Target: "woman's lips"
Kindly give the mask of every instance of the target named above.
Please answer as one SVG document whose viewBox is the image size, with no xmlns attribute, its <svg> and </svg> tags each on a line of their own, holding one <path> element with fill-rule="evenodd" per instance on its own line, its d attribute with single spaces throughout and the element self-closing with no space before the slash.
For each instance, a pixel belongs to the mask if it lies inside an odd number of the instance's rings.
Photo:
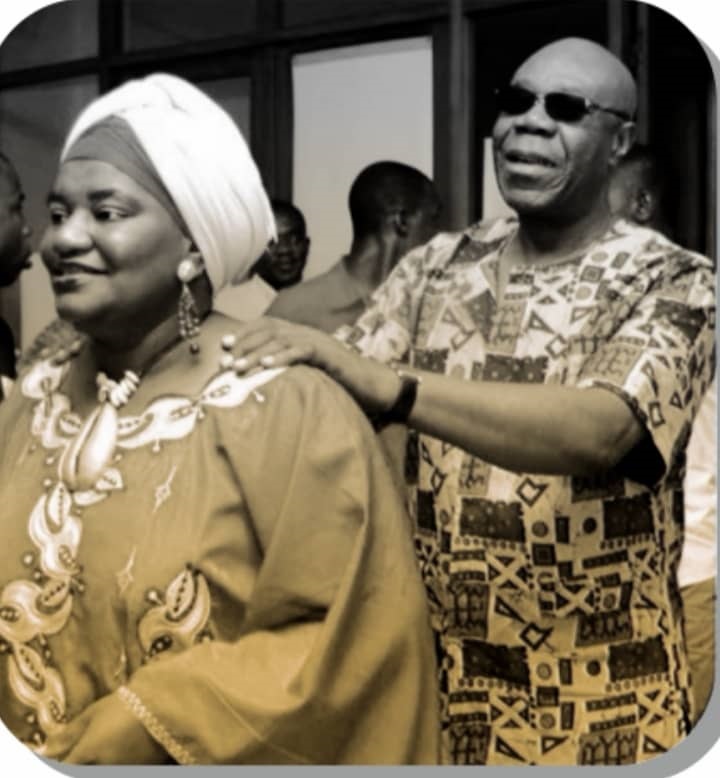
<svg viewBox="0 0 720 778">
<path fill-rule="evenodd" d="M 51 273 L 54 277 L 59 278 L 77 275 L 105 275 L 106 271 L 94 267 L 74 262 L 64 262 L 52 267 Z"/>
</svg>

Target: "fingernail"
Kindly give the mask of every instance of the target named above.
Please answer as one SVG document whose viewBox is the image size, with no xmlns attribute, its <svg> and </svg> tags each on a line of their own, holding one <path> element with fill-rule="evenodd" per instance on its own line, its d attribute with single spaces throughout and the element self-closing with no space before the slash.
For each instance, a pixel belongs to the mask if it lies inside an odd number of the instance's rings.
<svg viewBox="0 0 720 778">
<path fill-rule="evenodd" d="M 224 369 L 229 369 L 233 367 L 235 360 L 232 354 L 224 354 L 220 360 L 220 366 Z"/>
<path fill-rule="evenodd" d="M 237 337 L 233 334 L 227 334 L 221 337 L 221 346 L 223 349 L 228 351 L 233 349 L 237 342 Z"/>
<path fill-rule="evenodd" d="M 236 371 L 243 371 L 247 367 L 248 363 L 247 359 L 243 357 L 234 360 L 233 366 Z"/>
<path fill-rule="evenodd" d="M 260 362 L 265 366 L 270 366 L 274 365 L 275 361 L 275 358 L 271 355 L 270 355 L 262 358 L 261 358 Z"/>
</svg>

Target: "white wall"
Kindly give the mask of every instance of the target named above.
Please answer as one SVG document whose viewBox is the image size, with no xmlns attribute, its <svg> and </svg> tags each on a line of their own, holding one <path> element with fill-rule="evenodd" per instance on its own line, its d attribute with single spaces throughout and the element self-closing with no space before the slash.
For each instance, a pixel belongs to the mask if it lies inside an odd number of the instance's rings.
<svg viewBox="0 0 720 778">
<path fill-rule="evenodd" d="M 390 159 L 413 165 L 430 177 L 433 173 L 433 98 L 432 43 L 430 38 L 414 38 L 334 49 L 296 56 L 293 60 L 294 109 L 294 180 L 293 200 L 305 214 L 312 243 L 305 279 L 318 274 L 332 265 L 350 248 L 351 227 L 347 205 L 350 184 L 363 167 L 375 161 Z"/>
<path fill-rule="evenodd" d="M 483 139 L 483 206 L 482 219 L 497 218 L 514 214 L 514 211 L 506 204 L 501 195 L 497 181 L 493 157 L 492 144 L 492 137 L 487 137 Z"/>
</svg>

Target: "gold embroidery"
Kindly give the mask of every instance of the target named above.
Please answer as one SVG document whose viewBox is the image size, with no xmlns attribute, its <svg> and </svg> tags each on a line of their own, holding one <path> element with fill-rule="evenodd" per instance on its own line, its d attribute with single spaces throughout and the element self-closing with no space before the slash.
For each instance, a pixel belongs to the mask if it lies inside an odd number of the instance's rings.
<svg viewBox="0 0 720 778">
<path fill-rule="evenodd" d="M 163 597 L 153 590 L 154 600 L 159 602 L 145 614 L 138 624 L 138 638 L 147 661 L 166 651 L 175 653 L 184 650 L 197 642 L 207 635 L 211 604 L 208 585 L 203 575 L 189 565 L 174 578 L 168 586 Z"/>
<path fill-rule="evenodd" d="M 143 725 L 151 735 L 179 764 L 186 765 L 195 764 L 196 761 L 185 747 L 176 740 L 144 704 L 137 695 L 125 686 L 121 686 L 118 690 L 118 695 L 122 701 Z"/>
<path fill-rule="evenodd" d="M 135 562 L 137 548 L 133 547 L 131 554 L 125 566 L 116 575 L 117 584 L 120 594 L 123 594 L 129 587 L 133 583 L 134 579 L 132 572 Z"/>
<path fill-rule="evenodd" d="M 69 366 L 39 362 L 23 377 L 21 389 L 25 396 L 35 400 L 30 433 L 49 455 L 50 465 L 60 462 L 56 479 L 43 479 L 44 493 L 32 508 L 27 531 L 38 552 L 37 580 L 17 580 L 9 582 L 0 593 L 0 646 L 8 655 L 9 686 L 19 701 L 33 710 L 39 731 L 33 734 L 33 750 L 42 753 L 46 737 L 66 722 L 65 685 L 59 672 L 51 666 L 52 655 L 44 637 L 59 633 L 68 624 L 75 594 L 84 592 L 78 555 L 82 533 L 81 511 L 124 488 L 122 475 L 116 468 L 108 467 L 83 491 L 70 492 L 61 476 L 63 455 L 82 427 L 82 420 L 71 410 L 69 398 L 57 392 Z M 119 420 L 122 433 L 116 441 L 116 449 L 133 449 L 188 436 L 203 413 L 203 406 L 236 407 L 244 402 L 251 392 L 283 371 L 278 369 L 242 378 L 229 371 L 212 378 L 198 398 L 166 397 L 157 400 L 139 417 L 125 417 Z M 181 650 L 208 636 L 207 627 L 210 610 L 210 595 L 203 576 L 188 569 L 177 576 L 167 589 L 164 602 L 147 613 L 139 627 L 141 643 L 148 656 L 160 650 Z M 133 582 L 134 551 L 125 568 L 116 575 L 121 593 Z M 156 509 L 170 496 L 170 487 L 176 471 L 174 467 L 168 479 L 156 492 Z"/>
<path fill-rule="evenodd" d="M 155 489 L 155 505 L 153 511 L 154 514 L 171 496 L 171 486 L 177 470 L 177 465 L 173 465 L 172 469 L 166 480 Z"/>
</svg>

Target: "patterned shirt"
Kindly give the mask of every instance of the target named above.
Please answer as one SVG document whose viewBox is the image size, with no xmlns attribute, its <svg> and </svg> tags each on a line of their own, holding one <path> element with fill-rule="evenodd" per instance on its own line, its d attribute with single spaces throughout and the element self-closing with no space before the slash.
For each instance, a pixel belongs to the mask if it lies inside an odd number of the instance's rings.
<svg viewBox="0 0 720 778">
<path fill-rule="evenodd" d="M 685 448 L 693 416 L 714 371 L 714 281 L 711 261 L 674 245 L 661 234 L 620 221 L 581 255 L 559 263 L 513 268 L 502 301 L 497 294 L 499 257 L 518 226 L 513 218 L 478 224 L 459 236 L 444 234 L 406 256 L 376 293 L 370 310 L 338 336 L 368 356 L 469 380 L 602 387 L 623 398 L 646 429 L 665 466 L 661 479 L 649 487 L 613 471 L 590 478 L 509 472 L 433 437 L 410 432 L 404 465 L 417 554 L 428 595 L 439 654 L 444 756 L 449 763 L 528 764 L 623 764 L 644 760 L 667 750 L 687 733 L 689 710 L 687 665 L 680 625 L 676 571 L 682 540 L 682 481 Z M 622 474 L 643 472 L 642 463 L 630 458 Z"/>
</svg>

